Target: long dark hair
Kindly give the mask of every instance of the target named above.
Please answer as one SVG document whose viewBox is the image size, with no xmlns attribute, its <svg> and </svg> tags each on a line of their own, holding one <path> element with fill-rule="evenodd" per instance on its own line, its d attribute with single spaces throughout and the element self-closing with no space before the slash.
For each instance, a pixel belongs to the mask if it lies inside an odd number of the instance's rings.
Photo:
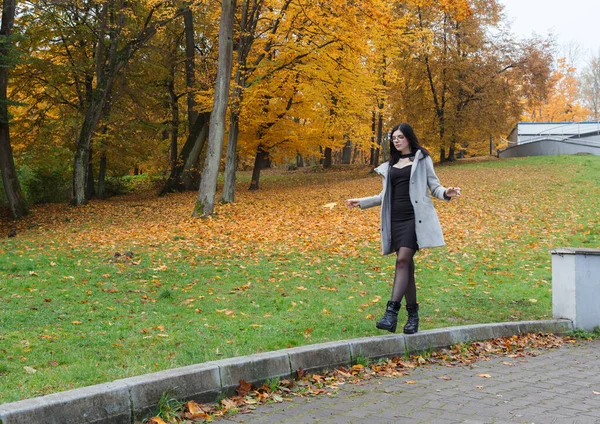
<svg viewBox="0 0 600 424">
<path fill-rule="evenodd" d="M 401 123 L 393 127 L 390 133 L 389 141 L 390 145 L 390 167 L 397 163 L 400 158 L 401 153 L 396 149 L 392 141 L 392 134 L 397 131 L 400 130 L 409 142 L 410 149 L 413 156 L 419 150 L 421 151 L 424 157 L 431 155 L 427 149 L 420 145 L 417 137 L 413 129 L 409 124 L 405 123 Z"/>
</svg>

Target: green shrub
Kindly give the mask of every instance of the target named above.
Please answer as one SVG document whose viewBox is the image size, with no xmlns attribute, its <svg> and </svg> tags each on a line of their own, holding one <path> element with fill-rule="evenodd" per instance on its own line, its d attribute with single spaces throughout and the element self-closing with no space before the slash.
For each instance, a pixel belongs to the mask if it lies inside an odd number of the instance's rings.
<svg viewBox="0 0 600 424">
<path fill-rule="evenodd" d="M 71 176 L 62 170 L 58 169 L 31 169 L 26 166 L 21 169 L 23 176 L 20 180 L 25 195 L 29 203 L 48 203 L 65 202 L 70 199 L 72 183 Z"/>
</svg>

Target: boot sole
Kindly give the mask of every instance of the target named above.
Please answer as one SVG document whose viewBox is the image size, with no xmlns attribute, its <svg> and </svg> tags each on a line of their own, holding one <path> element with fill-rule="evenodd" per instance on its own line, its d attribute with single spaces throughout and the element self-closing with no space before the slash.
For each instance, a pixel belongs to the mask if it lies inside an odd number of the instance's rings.
<svg viewBox="0 0 600 424">
<path fill-rule="evenodd" d="M 390 327 L 380 326 L 377 324 L 376 323 L 376 328 L 389 331 L 390 332 L 395 333 L 396 331 L 397 326 Z"/>
</svg>

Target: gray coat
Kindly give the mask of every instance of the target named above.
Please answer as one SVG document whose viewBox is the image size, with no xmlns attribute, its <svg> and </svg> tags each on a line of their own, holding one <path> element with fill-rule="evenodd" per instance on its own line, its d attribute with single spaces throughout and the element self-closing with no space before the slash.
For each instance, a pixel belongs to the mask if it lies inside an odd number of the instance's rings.
<svg viewBox="0 0 600 424">
<path fill-rule="evenodd" d="M 433 162 L 430 156 L 424 157 L 420 149 L 415 156 L 411 171 L 409 193 L 415 216 L 417 243 L 420 249 L 441 246 L 445 244 L 439 220 L 432 201 L 427 189 L 428 187 L 433 196 L 442 200 L 447 200 L 444 195 L 446 188 L 441 185 L 433 167 Z M 383 177 L 383 191 L 378 195 L 359 199 L 361 209 L 368 208 L 381 205 L 381 227 L 382 255 L 393 253 L 391 235 L 391 190 L 389 190 L 389 162 L 385 162 L 374 170 Z"/>
</svg>

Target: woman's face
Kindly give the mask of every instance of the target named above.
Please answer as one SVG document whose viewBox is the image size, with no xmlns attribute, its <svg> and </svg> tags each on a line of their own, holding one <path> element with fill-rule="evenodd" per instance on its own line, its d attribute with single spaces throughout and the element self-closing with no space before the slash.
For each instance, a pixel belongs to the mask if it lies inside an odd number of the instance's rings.
<svg viewBox="0 0 600 424">
<path fill-rule="evenodd" d="M 402 132 L 400 130 L 396 130 L 396 131 L 392 133 L 392 142 L 394 146 L 397 150 L 401 152 L 408 153 L 410 149 L 409 144 L 409 142 Z"/>
</svg>

